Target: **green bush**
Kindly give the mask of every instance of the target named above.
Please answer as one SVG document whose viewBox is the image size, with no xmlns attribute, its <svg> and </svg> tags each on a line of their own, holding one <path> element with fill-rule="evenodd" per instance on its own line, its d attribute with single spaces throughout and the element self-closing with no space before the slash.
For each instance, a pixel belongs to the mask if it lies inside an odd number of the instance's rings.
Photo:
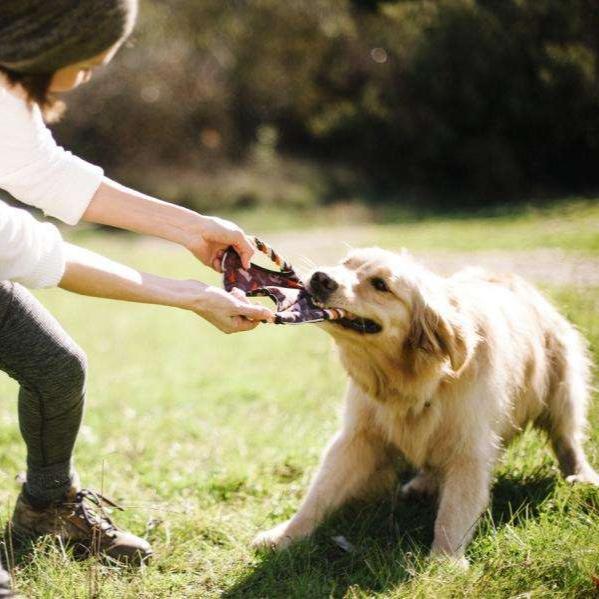
<svg viewBox="0 0 599 599">
<path fill-rule="evenodd" d="M 400 187 L 439 192 L 453 199 L 458 191 L 488 200 L 504 200 L 526 193 L 583 191 L 599 184 L 599 98 L 598 55 L 599 7 L 596 0 L 409 0 L 390 2 L 335 0 L 298 0 L 292 3 L 265 0 L 145 1 L 138 36 L 94 87 L 74 96 L 69 117 L 58 129 L 59 139 L 126 180 L 150 179 L 154 170 L 210 175 L 254 168 L 263 133 L 271 131 L 270 156 L 309 157 L 326 179 L 333 165 L 343 164 L 362 180 L 387 191 Z M 328 181 L 322 200 L 332 199 L 336 183 Z"/>
</svg>

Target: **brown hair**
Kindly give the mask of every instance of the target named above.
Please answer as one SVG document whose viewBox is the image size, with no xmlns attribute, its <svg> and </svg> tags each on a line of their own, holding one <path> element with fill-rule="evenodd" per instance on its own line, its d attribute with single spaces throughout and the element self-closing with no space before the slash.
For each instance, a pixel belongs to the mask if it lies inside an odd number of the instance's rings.
<svg viewBox="0 0 599 599">
<path fill-rule="evenodd" d="M 4 67 L 0 66 L 0 72 L 4 74 L 12 85 L 20 85 L 26 93 L 28 103 L 31 105 L 37 104 L 42 112 L 45 121 L 49 123 L 58 121 L 63 114 L 66 108 L 64 103 L 53 96 L 49 90 L 54 74 L 28 74 L 18 73 Z"/>
</svg>

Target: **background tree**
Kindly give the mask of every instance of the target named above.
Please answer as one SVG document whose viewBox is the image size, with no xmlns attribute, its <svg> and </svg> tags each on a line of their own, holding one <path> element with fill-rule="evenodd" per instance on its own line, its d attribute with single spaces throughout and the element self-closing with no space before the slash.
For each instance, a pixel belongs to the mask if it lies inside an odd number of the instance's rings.
<svg viewBox="0 0 599 599">
<path fill-rule="evenodd" d="M 516 200 L 528 195 L 590 190 L 599 182 L 598 0 L 408 0 L 389 2 L 362 0 L 298 0 L 290 4 L 271 0 L 228 1 L 146 0 L 142 4 L 142 21 L 132 48 L 127 48 L 93 90 L 82 90 L 73 101 L 73 109 L 58 130 L 60 140 L 129 181 L 182 201 L 201 204 L 213 201 L 265 201 L 273 185 L 258 186 L 257 181 L 275 175 L 298 203 L 354 196 L 365 189 L 387 190 L 371 196 L 395 198 L 394 190 L 414 189 L 424 196 L 454 202 L 459 195 L 486 202 Z M 272 165 L 257 176 L 255 156 L 270 143 Z"/>
</svg>

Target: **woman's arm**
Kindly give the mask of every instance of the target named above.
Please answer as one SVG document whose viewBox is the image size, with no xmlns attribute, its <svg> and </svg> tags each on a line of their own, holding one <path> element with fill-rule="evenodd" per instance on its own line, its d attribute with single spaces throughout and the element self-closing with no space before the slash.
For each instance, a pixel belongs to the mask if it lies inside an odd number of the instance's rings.
<svg viewBox="0 0 599 599">
<path fill-rule="evenodd" d="M 64 248 L 66 268 L 59 286 L 66 290 L 88 296 L 177 307 L 191 310 L 210 322 L 222 331 L 228 333 L 250 330 L 256 327 L 260 321 L 272 320 L 272 312 L 264 307 L 252 304 L 243 295 L 228 293 L 222 290 L 197 281 L 186 281 L 169 279 L 141 272 L 74 245 L 65 243 Z"/>
<path fill-rule="evenodd" d="M 83 219 L 89 222 L 108 225 L 162 238 L 180 244 L 189 250 L 207 266 L 220 270 L 220 259 L 226 247 L 233 246 L 240 255 L 244 266 L 248 267 L 254 248 L 240 228 L 233 223 L 219 218 L 204 216 L 185 208 L 153 198 L 126 187 L 105 177 L 83 215 Z"/>
<path fill-rule="evenodd" d="M 56 285 L 64 272 L 64 251 L 63 241 L 57 228 L 52 224 L 39 222 L 24 210 L 11 207 L 0 200 L 0 281 L 11 280 L 32 288 L 51 287 Z"/>
</svg>

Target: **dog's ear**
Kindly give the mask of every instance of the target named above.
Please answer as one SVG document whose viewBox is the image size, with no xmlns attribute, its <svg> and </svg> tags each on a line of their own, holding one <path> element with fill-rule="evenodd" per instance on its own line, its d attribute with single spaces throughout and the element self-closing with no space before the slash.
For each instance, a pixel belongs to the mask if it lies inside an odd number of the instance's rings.
<svg viewBox="0 0 599 599">
<path fill-rule="evenodd" d="M 406 341 L 407 346 L 411 351 L 422 352 L 428 356 L 443 359 L 449 358 L 452 369 L 456 374 L 464 367 L 471 353 L 466 335 L 462 325 L 451 312 L 449 307 L 442 307 L 433 305 L 425 300 L 422 296 L 418 296 L 414 304 L 410 328 Z"/>
</svg>

